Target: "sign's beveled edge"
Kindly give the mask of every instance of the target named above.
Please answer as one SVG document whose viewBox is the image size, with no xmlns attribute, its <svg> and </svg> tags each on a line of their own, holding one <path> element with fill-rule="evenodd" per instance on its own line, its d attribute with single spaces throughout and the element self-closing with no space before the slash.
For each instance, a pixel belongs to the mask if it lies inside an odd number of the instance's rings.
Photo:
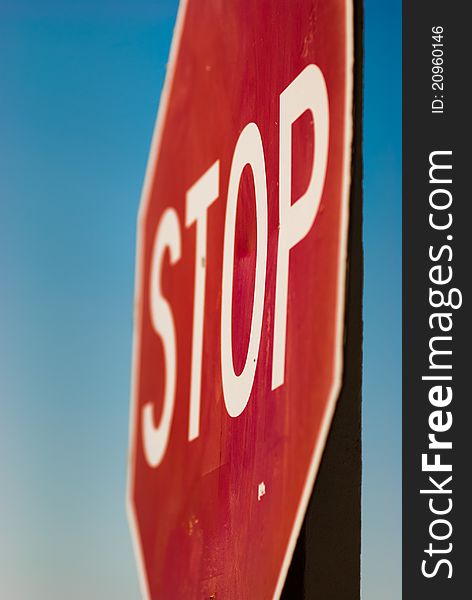
<svg viewBox="0 0 472 600">
<path fill-rule="evenodd" d="M 343 174 L 341 206 L 341 224 L 338 269 L 338 287 L 336 312 L 334 362 L 334 375 L 318 439 L 314 449 L 295 517 L 273 596 L 274 600 L 280 598 L 317 475 L 342 384 L 346 273 L 350 191 L 351 185 L 351 161 L 353 136 L 354 28 L 353 0 L 346 0 L 345 6 L 346 16 L 345 111 Z M 139 335 L 141 330 L 140 313 L 138 306 L 142 280 L 142 232 L 144 219 L 150 198 L 150 190 L 154 167 L 157 161 L 164 122 L 173 81 L 179 47 L 184 24 L 188 0 L 180 0 L 170 51 L 165 80 L 159 104 L 139 206 L 137 225 L 134 296 L 134 316 L 132 352 L 131 396 L 130 403 L 127 488 L 126 493 L 126 508 L 137 566 L 140 587 L 143 599 L 150 600 L 151 598 L 146 576 L 133 499 L 135 438 L 136 430 L 137 367 L 139 360 Z"/>
<path fill-rule="evenodd" d="M 320 434 L 315 446 L 295 518 L 293 523 L 289 541 L 284 557 L 274 593 L 273 599 L 278 600 L 281 595 L 292 557 L 314 486 L 342 385 L 343 367 L 345 303 L 348 234 L 349 220 L 349 209 L 351 186 L 351 173 L 353 130 L 354 57 L 354 13 L 353 0 L 345 0 L 345 35 L 346 43 L 345 70 L 344 145 L 342 190 L 341 195 L 341 206 L 340 241 L 338 265 L 338 280 L 335 333 L 334 364 L 334 374 L 328 398 L 327 407 L 321 425 Z"/>
</svg>

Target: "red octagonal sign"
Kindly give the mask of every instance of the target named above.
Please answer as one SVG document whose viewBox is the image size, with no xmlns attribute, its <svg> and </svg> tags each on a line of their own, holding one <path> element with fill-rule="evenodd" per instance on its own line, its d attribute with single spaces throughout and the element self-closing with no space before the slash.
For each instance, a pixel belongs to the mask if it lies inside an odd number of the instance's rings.
<svg viewBox="0 0 472 600">
<path fill-rule="evenodd" d="M 279 597 L 314 483 L 341 384 L 352 126 L 353 14 L 350 0 L 257 1 L 235 0 L 186 1 L 179 10 L 165 86 L 156 125 L 139 212 L 128 502 L 143 594 L 147 598 L 260 599 Z"/>
</svg>

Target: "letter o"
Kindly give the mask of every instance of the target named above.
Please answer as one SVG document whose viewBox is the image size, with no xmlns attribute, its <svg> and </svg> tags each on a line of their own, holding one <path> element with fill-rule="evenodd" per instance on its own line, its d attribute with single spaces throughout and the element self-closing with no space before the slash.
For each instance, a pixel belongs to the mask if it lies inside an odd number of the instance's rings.
<svg viewBox="0 0 472 600">
<path fill-rule="evenodd" d="M 444 210 L 450 207 L 452 203 L 453 198 L 451 192 L 445 189 L 434 189 L 429 196 L 429 203 L 431 207 L 437 210 Z M 448 198 L 447 204 L 441 205 L 437 205 L 433 200 L 437 194 L 445 194 Z"/>
<path fill-rule="evenodd" d="M 221 363 L 224 400 L 228 414 L 233 417 L 239 416 L 245 408 L 250 396 L 254 380 L 260 343 L 265 291 L 267 244 L 267 191 L 264 153 L 259 129 L 255 123 L 249 123 L 240 134 L 234 150 L 229 181 L 225 223 L 223 257 L 221 325 Z M 232 305 L 234 262 L 234 249 L 237 203 L 241 175 L 247 164 L 251 167 L 254 181 L 256 210 L 257 243 L 254 294 L 249 343 L 244 367 L 240 375 L 235 374 L 232 347 Z"/>
<path fill-rule="evenodd" d="M 444 519 L 437 519 L 429 524 L 429 533 L 431 537 L 437 540 L 444 540 L 448 539 L 451 535 L 453 530 L 451 523 L 448 520 Z M 435 535 L 433 532 L 435 526 L 442 524 L 446 525 L 448 529 L 448 533 L 445 535 Z"/>
</svg>

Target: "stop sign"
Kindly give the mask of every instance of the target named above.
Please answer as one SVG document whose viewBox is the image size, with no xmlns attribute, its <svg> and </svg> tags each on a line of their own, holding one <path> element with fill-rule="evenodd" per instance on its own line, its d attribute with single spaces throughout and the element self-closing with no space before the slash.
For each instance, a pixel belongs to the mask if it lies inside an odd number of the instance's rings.
<svg viewBox="0 0 472 600">
<path fill-rule="evenodd" d="M 148 598 L 272 598 L 280 595 L 318 469 L 341 384 L 352 125 L 353 20 L 350 0 L 260 1 L 233 0 L 187 1 L 180 6 L 166 79 L 148 163 L 138 223 L 128 504 L 143 593 Z"/>
</svg>

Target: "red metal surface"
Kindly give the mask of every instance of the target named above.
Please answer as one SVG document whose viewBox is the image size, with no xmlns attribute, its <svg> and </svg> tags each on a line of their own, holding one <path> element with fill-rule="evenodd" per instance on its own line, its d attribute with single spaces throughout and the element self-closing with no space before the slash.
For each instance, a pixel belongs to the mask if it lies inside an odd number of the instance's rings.
<svg viewBox="0 0 472 600">
<path fill-rule="evenodd" d="M 189 0 L 180 12 L 176 43 L 144 191 L 138 235 L 134 363 L 129 490 L 129 504 L 144 593 L 151 598 L 213 598 L 264 599 L 279 595 L 321 455 L 340 383 L 347 199 L 350 149 L 349 80 L 350 9 L 345 0 L 279 1 L 213 0 L 206 2 Z M 242 130 L 250 121 L 257 124 L 262 139 L 267 179 L 267 263 L 262 329 L 254 383 L 247 406 L 237 418 L 228 415 L 223 396 L 220 353 L 223 246 L 229 173 L 235 145 Z M 272 391 L 273 330 L 279 224 L 279 95 L 310 63 L 318 66 L 325 79 L 329 105 L 329 139 L 327 168 L 320 207 L 311 230 L 290 252 L 284 384 Z M 162 293 L 171 307 L 176 333 L 176 391 L 168 444 L 160 465 L 149 466 L 143 448 L 143 406 L 152 401 L 156 428 L 162 415 L 166 374 L 163 341 L 152 326 L 149 302 L 153 245 L 161 217 L 167 207 L 173 207 L 178 215 L 181 239 L 180 258 L 172 264 L 168 250 L 163 257 L 161 277 Z M 195 270 L 196 226 L 186 226 L 185 207 L 187 190 L 219 159 L 219 195 L 207 212 L 206 286 L 203 331 L 200 426 L 198 438 L 188 441 Z M 237 208 L 233 292 L 232 343 L 236 374 L 244 367 L 249 340 L 254 289 L 257 240 L 253 178 L 247 167 L 242 175 Z M 307 112 L 292 127 L 293 202 L 305 191 L 310 177 L 316 127 Z"/>
</svg>

